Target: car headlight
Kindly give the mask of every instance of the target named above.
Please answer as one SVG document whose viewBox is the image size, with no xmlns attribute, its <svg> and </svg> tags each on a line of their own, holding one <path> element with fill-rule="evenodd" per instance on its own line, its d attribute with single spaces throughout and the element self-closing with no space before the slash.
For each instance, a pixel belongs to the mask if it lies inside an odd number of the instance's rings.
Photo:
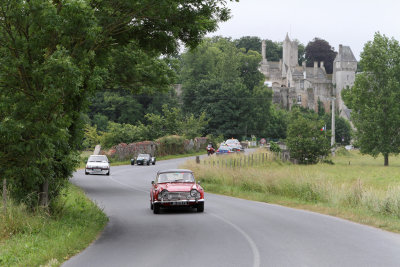
<svg viewBox="0 0 400 267">
<path fill-rule="evenodd" d="M 191 197 L 199 198 L 200 197 L 200 193 L 195 189 L 192 189 L 190 192 Z"/>
<path fill-rule="evenodd" d="M 165 189 L 163 190 L 158 194 L 158 198 L 161 199 L 169 198 L 168 197 L 169 192 Z"/>
</svg>

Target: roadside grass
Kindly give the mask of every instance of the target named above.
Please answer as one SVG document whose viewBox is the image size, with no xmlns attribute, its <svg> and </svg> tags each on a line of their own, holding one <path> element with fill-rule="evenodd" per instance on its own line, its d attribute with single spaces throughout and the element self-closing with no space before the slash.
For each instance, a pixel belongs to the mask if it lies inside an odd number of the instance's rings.
<svg viewBox="0 0 400 267">
<path fill-rule="evenodd" d="M 165 156 L 156 157 L 156 161 L 159 161 L 173 159 L 188 157 L 194 156 L 203 155 L 207 152 L 204 151 L 198 151 L 200 152 L 195 152 L 184 154 L 169 155 Z M 81 153 L 81 159 L 80 164 L 78 168 L 81 169 L 85 168 L 86 163 L 88 158 L 92 153 L 91 151 L 84 151 L 82 152 Z M 110 159 L 110 164 L 111 166 L 130 165 L 130 160 L 126 160 Z"/>
<path fill-rule="evenodd" d="M 374 158 L 366 155 L 362 155 L 357 151 L 350 152 L 343 150 L 339 150 L 336 156 L 331 159 L 335 164 L 296 165 L 278 160 L 269 160 L 260 165 L 251 167 L 245 166 L 233 168 L 222 164 L 197 164 L 192 161 L 185 163 L 183 167 L 195 171 L 197 178 L 202 181 L 202 186 L 209 192 L 276 204 L 314 211 L 339 217 L 391 231 L 400 233 L 400 157 L 390 157 L 390 166 L 383 166 L 383 157 Z"/>
<path fill-rule="evenodd" d="M 16 205 L 9 201 L 6 217 L 3 212 L 0 215 L 0 266 L 58 266 L 70 257 L 78 253 L 85 248 L 94 240 L 98 237 L 99 233 L 103 230 L 108 220 L 105 214 L 92 202 L 87 198 L 82 190 L 70 183 L 63 191 L 61 195 L 51 204 L 52 215 L 42 209 L 36 209 L 34 212 L 28 211 L 24 205 Z M 2 204 L 0 204 L 1 212 L 3 209 Z"/>
</svg>

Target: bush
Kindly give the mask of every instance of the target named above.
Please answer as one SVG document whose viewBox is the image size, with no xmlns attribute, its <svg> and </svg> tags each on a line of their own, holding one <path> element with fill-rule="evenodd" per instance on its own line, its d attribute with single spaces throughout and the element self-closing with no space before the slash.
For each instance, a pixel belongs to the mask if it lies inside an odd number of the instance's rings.
<svg viewBox="0 0 400 267">
<path fill-rule="evenodd" d="M 275 152 L 281 152 L 281 149 L 278 144 L 272 141 L 270 143 L 270 151 Z"/>
<path fill-rule="evenodd" d="M 158 153 L 157 151 L 158 156 L 172 155 L 177 154 L 184 154 L 185 152 L 184 146 L 185 140 L 182 136 L 172 135 L 171 136 L 167 136 L 157 139 L 156 141 L 158 144 Z"/>
</svg>

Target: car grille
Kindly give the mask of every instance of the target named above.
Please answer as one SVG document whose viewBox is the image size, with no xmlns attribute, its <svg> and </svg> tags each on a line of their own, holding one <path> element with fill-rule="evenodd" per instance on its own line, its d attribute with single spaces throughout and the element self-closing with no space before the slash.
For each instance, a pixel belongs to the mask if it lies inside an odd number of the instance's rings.
<svg viewBox="0 0 400 267">
<path fill-rule="evenodd" d="M 168 200 L 184 200 L 188 199 L 188 196 L 190 196 L 190 192 L 169 192 L 168 196 Z"/>
</svg>

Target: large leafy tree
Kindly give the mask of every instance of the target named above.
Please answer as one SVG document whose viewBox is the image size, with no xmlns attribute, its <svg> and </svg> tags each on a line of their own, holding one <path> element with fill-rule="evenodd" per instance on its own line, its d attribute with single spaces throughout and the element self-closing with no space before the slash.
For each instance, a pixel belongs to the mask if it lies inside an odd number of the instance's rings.
<svg viewBox="0 0 400 267">
<path fill-rule="evenodd" d="M 255 36 L 244 36 L 246 37 L 242 37 L 234 41 L 237 48 L 244 48 L 246 53 L 250 50 L 256 51 L 261 54 L 261 42 L 262 42 L 260 38 Z"/>
<path fill-rule="evenodd" d="M 343 90 L 342 94 L 346 105 L 352 109 L 352 120 L 356 129 L 356 137 L 359 144 L 361 152 L 375 156 L 381 153 L 384 157 L 384 164 L 386 167 L 389 163 L 389 153 L 398 154 L 400 151 L 400 46 L 398 41 L 394 39 L 390 39 L 384 35 L 376 33 L 373 41 L 367 42 L 361 55 L 360 63 L 364 71 L 356 76 L 354 85 L 351 89 Z"/>
<path fill-rule="evenodd" d="M 302 164 L 314 164 L 316 163 L 329 154 L 330 148 L 330 132 L 320 131 L 324 124 L 324 122 L 318 118 L 317 113 L 311 113 L 305 114 L 300 111 L 300 109 L 293 109 L 290 117 L 290 121 L 288 125 L 287 137 L 286 141 L 291 154 L 291 157 L 297 159 Z"/>
<path fill-rule="evenodd" d="M 164 1 L 150 0 L 55 0 L 51 1 L 35 0 L 1 0 L 0 6 L 0 176 L 12 182 L 9 188 L 14 198 L 35 205 L 43 189 L 49 188 L 49 198 L 55 197 L 72 172 L 76 163 L 75 151 L 81 146 L 83 127 L 81 116 L 87 105 L 87 99 L 97 88 L 122 88 L 129 89 L 133 92 L 143 92 L 167 89 L 172 81 L 169 75 L 173 72 L 167 56 L 177 52 L 180 41 L 191 47 L 196 46 L 207 32 L 215 30 L 219 21 L 226 21 L 229 17 L 229 12 L 225 6 L 227 0 L 168 0 Z"/>
<path fill-rule="evenodd" d="M 205 112 L 210 120 L 208 126 L 208 132 L 217 136 L 221 134 L 227 137 L 241 137 L 259 133 L 266 127 L 268 114 L 270 108 L 272 92 L 263 86 L 263 75 L 257 70 L 261 57 L 258 52 L 250 50 L 246 53 L 244 49 L 238 49 L 233 42 L 228 39 L 218 37 L 206 40 L 195 50 L 186 52 L 182 57 L 182 73 L 184 109 L 198 114 Z"/>
<path fill-rule="evenodd" d="M 305 48 L 305 58 L 308 67 L 312 67 L 315 61 L 319 62 L 322 61 L 324 62 L 324 66 L 326 70 L 327 73 L 330 74 L 333 72 L 333 62 L 337 54 L 327 41 L 319 38 L 314 38 L 313 40 L 309 42 Z"/>
</svg>

